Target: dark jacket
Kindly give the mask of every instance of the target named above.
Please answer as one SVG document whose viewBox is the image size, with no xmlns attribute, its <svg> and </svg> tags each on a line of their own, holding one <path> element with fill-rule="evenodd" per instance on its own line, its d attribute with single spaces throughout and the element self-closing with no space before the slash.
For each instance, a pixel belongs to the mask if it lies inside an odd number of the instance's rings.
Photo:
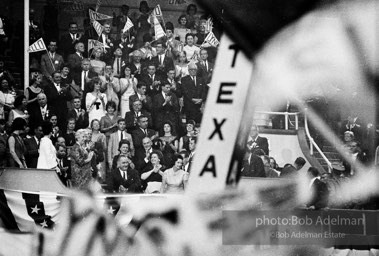
<svg viewBox="0 0 379 256">
<path fill-rule="evenodd" d="M 112 170 L 110 182 L 111 182 L 110 186 L 111 190 L 115 192 L 119 192 L 119 188 L 121 185 L 128 189 L 128 193 L 137 193 L 141 192 L 141 184 L 140 175 L 138 171 L 134 169 L 130 169 L 130 167 L 127 171 L 127 179 L 125 180 L 121 175 L 120 170 L 117 168 Z"/>
</svg>

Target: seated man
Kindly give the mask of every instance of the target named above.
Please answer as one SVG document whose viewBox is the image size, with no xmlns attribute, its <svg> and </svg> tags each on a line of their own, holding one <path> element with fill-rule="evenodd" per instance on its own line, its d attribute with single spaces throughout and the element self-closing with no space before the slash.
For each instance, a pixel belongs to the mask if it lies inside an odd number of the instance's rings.
<svg viewBox="0 0 379 256">
<path fill-rule="evenodd" d="M 126 156 L 123 155 L 119 157 L 117 164 L 117 168 L 112 170 L 110 182 L 109 187 L 113 192 L 132 193 L 137 193 L 141 192 L 141 184 L 140 175 L 137 170 L 130 168 L 131 160 Z"/>
<path fill-rule="evenodd" d="M 294 165 L 288 164 L 286 164 L 280 174 L 280 177 L 289 178 L 293 177 L 297 175 L 299 170 L 303 168 L 303 167 L 306 163 L 306 161 L 303 157 L 299 157 L 295 159 Z"/>
<path fill-rule="evenodd" d="M 307 207 L 308 207 L 312 209 L 318 209 L 323 208 L 327 206 L 328 196 L 328 188 L 326 184 L 322 181 L 321 180 L 318 169 L 314 167 L 309 167 L 307 173 L 310 180 L 309 189 L 310 187 L 311 196 L 310 200 L 307 203 Z"/>
</svg>

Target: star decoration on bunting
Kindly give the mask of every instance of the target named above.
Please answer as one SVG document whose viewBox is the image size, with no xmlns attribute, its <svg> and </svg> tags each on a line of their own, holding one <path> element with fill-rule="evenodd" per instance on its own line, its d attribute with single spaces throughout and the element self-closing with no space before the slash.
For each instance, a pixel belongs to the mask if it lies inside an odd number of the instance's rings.
<svg viewBox="0 0 379 256">
<path fill-rule="evenodd" d="M 38 211 L 41 209 L 37 207 L 39 206 L 35 205 L 34 209 L 33 207 L 31 207 L 32 211 L 31 213 L 35 213 L 38 214 Z"/>
<path fill-rule="evenodd" d="M 114 210 L 115 211 L 117 210 L 112 208 L 114 207 L 110 206 L 111 207 L 107 210 L 108 214 L 114 214 Z"/>
<path fill-rule="evenodd" d="M 42 223 L 39 224 L 43 227 L 41 228 L 47 228 L 48 226 L 47 222 L 46 221 L 45 219 Z"/>
</svg>

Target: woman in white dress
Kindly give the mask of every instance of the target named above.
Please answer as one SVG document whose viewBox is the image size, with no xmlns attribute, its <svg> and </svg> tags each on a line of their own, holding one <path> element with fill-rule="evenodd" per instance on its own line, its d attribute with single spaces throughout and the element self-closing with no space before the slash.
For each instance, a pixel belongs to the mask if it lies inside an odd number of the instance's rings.
<svg viewBox="0 0 379 256">
<path fill-rule="evenodd" d="M 91 123 L 93 119 L 97 119 L 100 120 L 106 113 L 105 107 L 107 102 L 107 98 L 105 94 L 100 92 L 101 81 L 100 78 L 96 77 L 92 79 L 91 84 L 93 87 L 93 91 L 86 94 L 86 107 L 89 114 L 89 123 Z"/>
<path fill-rule="evenodd" d="M 176 77 L 179 83 L 181 83 L 181 78 L 185 76 L 189 75 L 188 67 L 188 63 L 186 53 L 187 52 L 184 51 L 180 52 L 178 57 L 178 61 L 175 65 L 175 67 Z"/>
<path fill-rule="evenodd" d="M 53 124 L 50 122 L 46 121 L 42 123 L 42 130 L 44 135 L 41 139 L 40 142 L 39 151 L 39 155 L 37 164 L 37 168 L 42 169 L 55 169 L 60 170 L 57 166 L 56 148 L 54 146 L 50 138 L 51 135 L 53 130 Z"/>
<path fill-rule="evenodd" d="M 129 98 L 130 96 L 135 94 L 136 88 L 136 86 L 138 82 L 136 78 L 131 73 L 131 66 L 127 65 L 124 70 L 124 77 L 120 79 L 120 85 L 121 105 L 120 103 L 121 110 L 121 114 L 120 112 L 121 117 L 125 117 L 125 113 L 130 111 L 129 104 Z"/>
<path fill-rule="evenodd" d="M 183 163 L 183 157 L 180 155 L 176 155 L 174 161 L 175 159 L 175 165 L 171 168 L 166 170 L 163 174 L 161 189 L 161 193 L 183 193 L 187 184 L 188 178 L 189 177 L 187 172 L 186 172 L 182 169 Z"/>
<path fill-rule="evenodd" d="M 192 33 L 187 33 L 185 39 L 186 37 L 186 44 L 183 48 L 183 51 L 185 51 L 187 55 L 187 60 L 197 62 L 198 58 L 199 58 L 200 48 L 195 45 L 194 36 Z"/>
</svg>

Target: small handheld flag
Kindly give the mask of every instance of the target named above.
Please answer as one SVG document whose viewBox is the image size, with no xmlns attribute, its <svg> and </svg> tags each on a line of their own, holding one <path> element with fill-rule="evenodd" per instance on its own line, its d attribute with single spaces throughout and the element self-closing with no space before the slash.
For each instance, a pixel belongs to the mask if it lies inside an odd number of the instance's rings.
<svg viewBox="0 0 379 256">
<path fill-rule="evenodd" d="M 156 16 L 153 17 L 154 21 L 154 26 L 155 36 L 155 40 L 156 40 L 166 35 Z"/>
<path fill-rule="evenodd" d="M 39 39 L 31 45 L 30 44 L 29 48 L 28 52 L 30 53 L 33 52 L 44 51 L 42 50 L 47 50 L 47 49 L 44 42 L 43 38 L 41 38 Z"/>
<path fill-rule="evenodd" d="M 127 17 L 127 22 L 126 22 L 124 27 L 122 31 L 124 33 L 130 29 L 130 28 L 134 26 L 134 25 L 131 20 Z"/>
<path fill-rule="evenodd" d="M 205 43 L 209 43 L 211 46 L 216 47 L 219 45 L 219 42 L 213 33 L 214 32 L 210 32 L 206 37 L 204 40 L 204 44 L 203 42 L 202 47 Z"/>
</svg>

